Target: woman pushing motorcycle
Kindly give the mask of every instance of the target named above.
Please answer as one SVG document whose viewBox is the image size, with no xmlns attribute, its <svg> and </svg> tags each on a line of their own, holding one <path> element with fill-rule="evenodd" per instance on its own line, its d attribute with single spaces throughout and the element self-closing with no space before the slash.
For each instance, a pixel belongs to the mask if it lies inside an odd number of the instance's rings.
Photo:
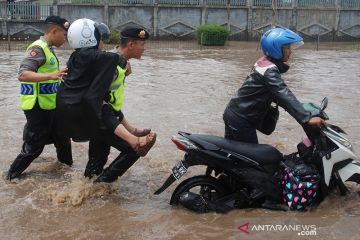
<svg viewBox="0 0 360 240">
<path fill-rule="evenodd" d="M 320 117 L 312 117 L 311 113 L 304 110 L 303 106 L 297 99 L 285 83 L 281 74 L 287 72 L 290 67 L 284 63 L 289 60 L 292 50 L 304 45 L 303 38 L 288 29 L 282 28 L 273 28 L 264 33 L 261 38 L 260 43 L 264 56 L 257 60 L 242 86 L 234 95 L 228 104 L 224 112 L 223 117 L 225 125 L 225 138 L 243 142 L 254 143 L 258 143 L 256 129 L 266 134 L 270 134 L 274 129 L 278 115 L 277 105 L 281 106 L 295 118 L 298 123 L 319 126 L 326 122 Z M 276 104 L 276 108 L 272 107 L 272 102 Z"/>
</svg>

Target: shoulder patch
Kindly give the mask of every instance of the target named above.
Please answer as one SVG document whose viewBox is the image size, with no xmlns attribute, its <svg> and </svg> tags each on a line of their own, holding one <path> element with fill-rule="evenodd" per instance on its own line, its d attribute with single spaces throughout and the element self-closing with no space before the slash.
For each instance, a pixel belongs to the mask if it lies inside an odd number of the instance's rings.
<svg viewBox="0 0 360 240">
<path fill-rule="evenodd" d="M 30 52 L 30 56 L 32 57 L 36 57 L 39 53 L 37 49 L 32 49 Z"/>
</svg>

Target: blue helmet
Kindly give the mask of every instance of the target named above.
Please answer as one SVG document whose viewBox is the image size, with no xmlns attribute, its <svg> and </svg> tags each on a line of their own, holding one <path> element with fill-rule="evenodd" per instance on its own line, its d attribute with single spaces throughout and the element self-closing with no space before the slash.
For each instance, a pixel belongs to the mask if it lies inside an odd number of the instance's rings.
<svg viewBox="0 0 360 240">
<path fill-rule="evenodd" d="M 299 36 L 299 35 L 288 29 L 282 28 L 273 28 L 264 33 L 261 38 L 260 42 L 261 48 L 264 54 L 267 56 L 276 60 L 282 60 L 284 56 L 283 55 L 282 47 L 285 45 L 291 45 L 292 49 L 299 47 L 304 44 L 303 42 L 303 38 Z"/>
</svg>

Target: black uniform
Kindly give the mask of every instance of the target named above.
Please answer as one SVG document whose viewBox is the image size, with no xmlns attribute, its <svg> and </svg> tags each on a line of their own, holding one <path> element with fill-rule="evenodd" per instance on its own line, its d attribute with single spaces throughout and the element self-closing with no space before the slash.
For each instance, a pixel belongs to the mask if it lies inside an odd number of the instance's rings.
<svg viewBox="0 0 360 240">
<path fill-rule="evenodd" d="M 40 108 L 38 103 L 36 103 L 33 109 L 24 111 L 27 121 L 24 127 L 23 136 L 24 142 L 20 154 L 16 158 L 9 169 L 7 178 L 10 180 L 19 176 L 31 163 L 35 159 L 41 154 L 45 146 L 45 145 L 53 143 L 56 148 L 57 156 L 59 161 L 68 165 L 71 166 L 73 162 L 71 151 L 71 144 L 70 139 L 58 134 L 54 129 L 55 110 L 44 110 Z"/>
<path fill-rule="evenodd" d="M 95 174 L 97 175 L 102 174 L 94 181 L 99 182 L 107 182 L 107 183 L 115 181 L 118 177 L 123 175 L 139 158 L 139 157 L 132 148 L 129 143 L 114 134 L 115 129 L 120 123 L 123 117 L 122 111 L 117 112 L 109 105 L 104 105 L 102 112 L 103 123 L 94 138 L 91 139 L 89 145 L 89 160 L 86 167 L 84 175 L 87 177 L 91 177 Z M 103 168 L 106 164 L 111 147 L 116 148 L 120 153 L 110 165 L 103 171 Z"/>
<path fill-rule="evenodd" d="M 123 175 L 139 158 L 139 157 L 128 143 L 114 134 L 115 128 L 119 125 L 123 118 L 123 114 L 121 110 L 117 113 L 110 105 L 106 105 L 102 110 L 102 119 L 103 125 L 99 130 L 94 138 L 90 140 L 89 149 L 89 160 L 86 167 L 84 175 L 87 177 L 91 177 L 95 174 L 102 174 L 94 182 L 105 182 L 109 183 L 115 181 L 118 177 Z M 127 41 L 128 39 L 137 40 L 145 40 L 149 38 L 149 34 L 146 30 L 139 28 L 126 28 L 121 33 L 122 41 Z M 107 161 L 110 151 L 110 147 L 114 147 L 121 152 L 115 160 L 103 171 L 103 168 Z M 125 69 L 126 65 L 126 62 L 120 61 L 119 66 Z M 116 79 L 117 75 L 113 78 Z"/>
</svg>

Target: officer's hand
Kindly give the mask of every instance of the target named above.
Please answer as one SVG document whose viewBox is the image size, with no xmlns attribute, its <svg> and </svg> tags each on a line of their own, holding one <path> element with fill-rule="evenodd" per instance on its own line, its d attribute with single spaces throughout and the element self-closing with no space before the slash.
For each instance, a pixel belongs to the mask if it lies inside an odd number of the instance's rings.
<svg viewBox="0 0 360 240">
<path fill-rule="evenodd" d="M 63 69 L 61 69 L 57 72 L 50 75 L 50 80 L 62 80 L 62 77 L 66 75 L 67 75 L 67 70 L 69 69 L 65 68 Z"/>
<path fill-rule="evenodd" d="M 131 74 L 132 73 L 131 66 L 130 62 L 128 61 L 126 66 L 126 70 L 125 75 L 127 76 Z"/>
<path fill-rule="evenodd" d="M 308 122 L 309 125 L 313 125 L 319 127 L 320 127 L 320 126 L 325 124 L 325 120 L 319 117 L 312 117 Z"/>
</svg>

